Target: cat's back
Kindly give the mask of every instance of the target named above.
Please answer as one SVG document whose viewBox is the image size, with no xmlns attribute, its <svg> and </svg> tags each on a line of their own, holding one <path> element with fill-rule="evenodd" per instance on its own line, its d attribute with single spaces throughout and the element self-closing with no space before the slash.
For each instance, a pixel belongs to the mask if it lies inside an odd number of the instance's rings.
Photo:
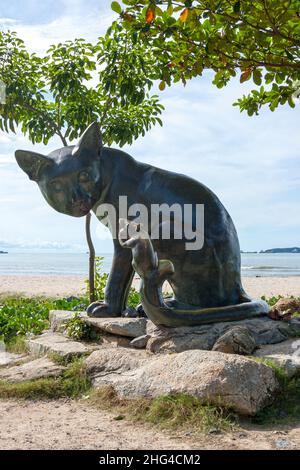
<svg viewBox="0 0 300 470">
<path fill-rule="evenodd" d="M 160 202 L 179 203 L 197 203 L 218 205 L 219 204 L 223 207 L 216 195 L 206 186 L 202 183 L 191 177 L 181 173 L 178 173 L 149 165 L 145 165 L 143 177 L 138 189 L 151 198 L 156 198 L 160 199 Z"/>
<path fill-rule="evenodd" d="M 206 186 L 202 183 L 186 175 L 167 170 L 148 164 L 140 162 L 124 151 L 110 148 L 106 148 L 106 153 L 109 158 L 115 161 L 114 165 L 117 169 L 116 178 L 119 189 L 123 188 L 126 192 L 135 193 L 137 201 L 143 202 L 147 205 L 152 203 L 159 204 L 166 203 L 170 205 L 175 203 L 184 204 L 203 204 L 212 212 L 216 215 L 228 213 L 216 195 Z"/>
</svg>

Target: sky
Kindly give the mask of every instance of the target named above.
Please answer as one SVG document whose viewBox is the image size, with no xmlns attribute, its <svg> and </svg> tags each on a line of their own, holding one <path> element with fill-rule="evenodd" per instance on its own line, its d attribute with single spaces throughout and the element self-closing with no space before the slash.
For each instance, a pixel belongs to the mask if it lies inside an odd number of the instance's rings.
<svg viewBox="0 0 300 470">
<path fill-rule="evenodd" d="M 237 229 L 242 250 L 249 251 L 278 247 L 300 246 L 300 213 L 299 209 L 300 189 L 300 148 L 299 129 L 300 103 L 293 110 L 289 106 L 278 108 L 273 114 L 267 107 L 256 117 L 249 117 L 231 104 L 255 85 L 247 83 L 241 85 L 237 79 L 221 90 L 211 85 L 211 75 L 207 72 L 204 77 L 195 79 L 185 86 L 175 85 L 159 93 L 161 100 L 165 107 L 163 115 L 163 127 L 154 127 L 146 136 L 123 148 L 138 160 L 173 171 L 189 175 L 208 186 L 216 193 L 231 215 Z M 14 159 L 15 149 L 27 149 L 47 154 L 62 145 L 55 139 L 51 140 L 46 148 L 42 145 L 33 146 L 19 131 L 16 135 L 0 132 L 0 249 L 17 250 L 39 250 L 86 251 L 84 232 L 84 219 L 78 219 L 57 213 L 46 204 L 38 188 L 19 168 Z M 30 51 L 42 54 L 51 44 L 78 37 L 93 41 L 104 32 L 116 16 L 110 9 L 110 0 L 35 0 L 11 0 L 0 5 L 0 28 L 15 30 L 25 42 Z M 112 252 L 112 243 L 109 235 L 93 217 L 93 236 L 98 254 Z"/>
</svg>

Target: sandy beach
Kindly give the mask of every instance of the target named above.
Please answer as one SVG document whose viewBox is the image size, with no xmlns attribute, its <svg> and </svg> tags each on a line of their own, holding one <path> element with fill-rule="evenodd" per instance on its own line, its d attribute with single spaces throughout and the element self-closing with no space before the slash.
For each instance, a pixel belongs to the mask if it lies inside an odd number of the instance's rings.
<svg viewBox="0 0 300 470">
<path fill-rule="evenodd" d="M 84 279 L 80 276 L 0 276 L 0 295 L 7 294 L 21 294 L 27 296 L 39 296 L 62 297 L 82 294 L 85 288 L 85 284 Z M 291 296 L 300 296 L 300 277 L 244 277 L 243 284 L 246 292 L 253 297 L 260 297 L 263 295 L 270 297 L 274 295 Z M 137 289 L 139 285 L 139 279 L 134 279 L 134 285 Z"/>
</svg>

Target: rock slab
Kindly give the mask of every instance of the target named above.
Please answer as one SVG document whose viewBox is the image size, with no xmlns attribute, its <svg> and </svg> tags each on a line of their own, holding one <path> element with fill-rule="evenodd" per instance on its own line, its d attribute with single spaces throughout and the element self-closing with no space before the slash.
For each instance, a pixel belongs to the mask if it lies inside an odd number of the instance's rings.
<svg viewBox="0 0 300 470">
<path fill-rule="evenodd" d="M 125 318 L 121 317 L 107 318 L 96 318 L 90 317 L 84 312 L 80 312 L 80 318 L 85 322 L 90 325 L 99 333 L 107 333 L 119 336 L 134 338 L 145 335 L 146 331 L 146 324 L 147 322 L 146 318 Z M 74 317 L 75 312 L 58 310 L 51 310 L 49 316 L 52 332 L 63 332 L 65 329 L 68 321 Z"/>
<path fill-rule="evenodd" d="M 4 351 L 0 351 L 0 367 L 3 366 L 10 366 L 15 364 L 15 363 L 25 359 L 27 355 L 23 354 L 17 354 Z"/>
<path fill-rule="evenodd" d="M 27 381 L 34 380 L 42 378 L 51 377 L 56 377 L 62 374 L 65 369 L 66 368 L 55 363 L 46 357 L 42 357 L 31 361 L 24 364 L 3 369 L 0 370 L 0 380 L 9 382 L 14 383 Z"/>
<path fill-rule="evenodd" d="M 155 326 L 151 321 L 144 318 L 126 318 L 122 317 L 106 318 L 89 318 L 85 312 L 79 312 L 80 317 L 96 331 L 108 343 L 135 348 L 146 348 L 153 353 L 181 352 L 194 349 L 211 350 L 215 348 L 222 351 L 227 348 L 227 352 L 241 354 L 251 354 L 250 350 L 257 346 L 267 344 L 275 344 L 286 340 L 294 333 L 300 332 L 300 322 L 295 320 L 287 322 L 281 321 L 274 321 L 267 317 L 231 322 L 224 322 L 200 326 L 167 328 Z M 70 311 L 52 310 L 49 315 L 52 332 L 64 332 L 68 321 L 74 317 L 75 312 Z M 240 346 L 236 344 L 237 335 L 228 332 L 236 327 L 243 328 L 244 333 L 238 335 Z M 217 341 L 228 333 L 225 337 L 227 346 L 215 345 Z M 232 345 L 228 348 L 228 340 L 229 336 Z"/>
<path fill-rule="evenodd" d="M 267 317 L 233 322 L 223 322 L 207 325 L 188 327 L 179 327 L 173 328 L 157 327 L 150 321 L 147 322 L 147 333 L 150 337 L 146 347 L 150 352 L 159 353 L 179 352 L 196 349 L 207 350 L 212 350 L 217 340 L 229 330 L 237 326 L 245 328 L 254 339 L 256 345 L 273 344 L 287 340 L 294 330 L 300 331 L 300 322 L 290 322 L 274 321 Z"/>
<path fill-rule="evenodd" d="M 231 408 L 242 415 L 253 415 L 271 402 L 279 385 L 272 369 L 266 365 L 238 355 L 231 355 L 218 352 L 210 352 L 198 350 L 186 351 L 177 354 L 159 355 L 150 355 L 147 351 L 129 350 L 124 348 L 110 350 L 104 349 L 93 352 L 86 360 L 87 372 L 92 379 L 95 386 L 112 385 L 121 396 L 130 397 L 153 397 L 162 395 L 182 393 L 198 397 L 205 403 L 221 405 Z"/>
<path fill-rule="evenodd" d="M 90 353 L 101 346 L 99 345 L 74 341 L 58 333 L 49 332 L 45 332 L 45 333 L 35 338 L 27 340 L 27 345 L 29 350 L 31 354 L 38 356 L 46 354 L 57 354 L 62 357 L 69 358 L 79 356 Z"/>
</svg>

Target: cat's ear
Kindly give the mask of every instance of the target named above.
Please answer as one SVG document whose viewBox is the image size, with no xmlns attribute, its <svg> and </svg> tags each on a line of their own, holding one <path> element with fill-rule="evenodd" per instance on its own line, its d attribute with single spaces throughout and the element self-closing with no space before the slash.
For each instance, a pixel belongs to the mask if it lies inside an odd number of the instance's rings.
<svg viewBox="0 0 300 470">
<path fill-rule="evenodd" d="M 54 161 L 48 157 L 34 152 L 29 151 L 17 150 L 15 153 L 15 157 L 17 162 L 20 167 L 28 176 L 32 181 L 38 182 L 40 178 L 41 173 L 45 168 L 53 165 Z"/>
<path fill-rule="evenodd" d="M 102 137 L 99 124 L 97 122 L 93 122 L 84 132 L 80 140 L 74 149 L 73 154 L 79 151 L 81 154 L 84 150 L 88 150 L 99 155 L 101 151 L 102 147 Z"/>
</svg>

